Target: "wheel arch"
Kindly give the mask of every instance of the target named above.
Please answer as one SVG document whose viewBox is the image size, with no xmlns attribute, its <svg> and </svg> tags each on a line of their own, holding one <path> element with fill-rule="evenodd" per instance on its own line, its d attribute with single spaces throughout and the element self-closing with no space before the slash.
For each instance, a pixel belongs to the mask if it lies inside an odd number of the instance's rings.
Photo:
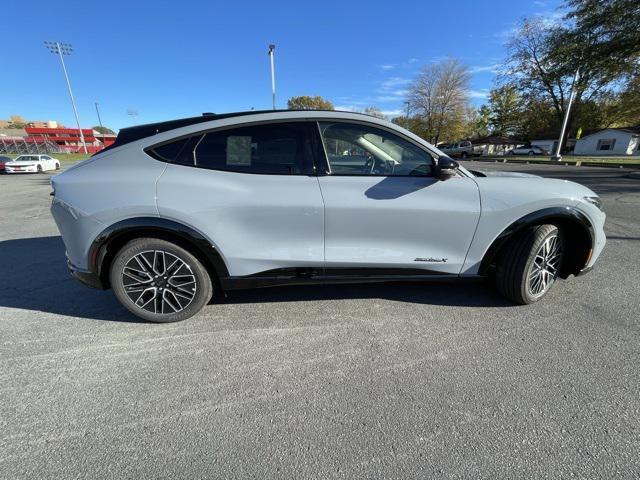
<svg viewBox="0 0 640 480">
<path fill-rule="evenodd" d="M 158 217 L 137 217 L 120 221 L 106 228 L 95 238 L 90 247 L 88 260 L 90 270 L 96 274 L 104 288 L 109 288 L 109 274 L 110 266 L 117 252 L 127 243 L 136 238 L 156 238 L 170 241 L 184 248 L 195 256 L 206 268 L 214 282 L 221 278 L 228 276 L 228 270 L 221 254 L 203 234 L 194 229 L 179 222 Z"/>
<path fill-rule="evenodd" d="M 593 227 L 587 216 L 574 207 L 550 207 L 530 213 L 513 222 L 498 235 L 486 251 L 480 265 L 479 274 L 485 275 L 490 272 L 504 247 L 514 238 L 525 229 L 532 226 L 544 224 L 552 224 L 560 227 L 565 235 L 566 246 L 565 251 L 569 254 L 565 258 L 560 274 L 560 278 L 565 278 L 572 274 L 577 275 L 587 264 L 590 258 L 595 240 L 595 235 Z"/>
</svg>

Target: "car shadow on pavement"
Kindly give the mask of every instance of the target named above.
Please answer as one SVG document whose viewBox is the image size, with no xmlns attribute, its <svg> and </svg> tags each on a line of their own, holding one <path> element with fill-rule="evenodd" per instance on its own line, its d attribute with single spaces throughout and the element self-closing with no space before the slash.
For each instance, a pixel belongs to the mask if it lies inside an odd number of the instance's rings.
<svg viewBox="0 0 640 480">
<path fill-rule="evenodd" d="M 4 280 L 0 293 L 0 306 L 90 319 L 129 322 L 142 322 L 121 306 L 110 291 L 101 291 L 86 287 L 71 277 L 66 268 L 63 242 L 60 236 L 51 236 L 0 241 L 0 277 Z M 384 299 L 406 302 L 439 305 L 477 307 L 495 307 L 512 306 L 509 302 L 498 296 L 491 288 L 480 283 L 462 283 L 428 284 L 415 282 L 378 284 L 290 286 L 234 291 L 214 296 L 213 302 L 241 304 L 325 300 L 362 299 Z"/>
<path fill-rule="evenodd" d="M 130 322 L 143 322 L 122 307 L 111 293 L 89 288 L 81 284 L 69 274 L 66 267 L 65 248 L 60 236 L 26 238 L 0 241 L 0 276 L 3 280 L 0 290 L 0 306 L 91 319 Z"/>
</svg>

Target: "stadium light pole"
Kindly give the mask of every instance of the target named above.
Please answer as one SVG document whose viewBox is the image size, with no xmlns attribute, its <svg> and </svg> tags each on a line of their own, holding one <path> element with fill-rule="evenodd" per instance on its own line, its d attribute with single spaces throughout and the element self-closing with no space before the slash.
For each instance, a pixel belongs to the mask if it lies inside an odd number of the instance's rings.
<svg viewBox="0 0 640 480">
<path fill-rule="evenodd" d="M 80 133 L 80 137 L 83 145 L 84 153 L 88 153 L 84 136 L 80 124 L 77 110 L 69 78 L 64 61 L 63 56 L 72 54 L 73 49 L 72 45 L 66 43 L 45 41 L 44 43 L 46 48 L 52 53 L 58 55 L 61 63 L 73 109 L 78 129 Z"/>
<path fill-rule="evenodd" d="M 268 54 L 270 58 L 271 77 L 272 93 L 272 109 L 275 110 L 276 108 L 276 100 L 275 79 L 274 60 L 275 44 L 270 44 Z"/>
<path fill-rule="evenodd" d="M 102 132 L 103 146 L 105 146 L 105 136 L 104 127 L 102 123 L 100 114 L 99 110 L 99 106 L 98 102 L 95 102 L 95 107 L 99 123 L 100 126 L 103 131 Z"/>
</svg>

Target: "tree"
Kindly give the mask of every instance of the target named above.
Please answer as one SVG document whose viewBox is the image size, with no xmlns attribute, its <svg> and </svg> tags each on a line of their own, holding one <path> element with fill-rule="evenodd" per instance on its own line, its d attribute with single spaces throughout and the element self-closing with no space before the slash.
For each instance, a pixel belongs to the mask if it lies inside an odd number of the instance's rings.
<svg viewBox="0 0 640 480">
<path fill-rule="evenodd" d="M 467 114 L 467 124 L 465 137 L 474 138 L 485 137 L 491 132 L 490 127 L 490 111 L 488 105 L 484 105 L 479 108 L 469 107 Z"/>
<path fill-rule="evenodd" d="M 331 102 L 325 99 L 320 96 L 310 97 L 312 96 L 296 96 L 289 99 L 287 103 L 287 108 L 293 110 L 334 110 L 334 106 Z"/>
<path fill-rule="evenodd" d="M 102 134 L 115 134 L 115 133 L 112 129 L 102 126 L 93 126 L 92 129 Z"/>
<path fill-rule="evenodd" d="M 385 119 L 385 116 L 383 112 L 377 107 L 373 106 L 369 106 L 364 109 L 363 113 L 382 119 Z"/>
<path fill-rule="evenodd" d="M 591 61 L 603 61 L 607 63 L 613 63 L 622 64 L 634 70 L 634 64 L 640 54 L 640 3 L 636 0 L 569 0 L 564 4 L 569 10 L 566 19 L 576 22 L 573 30 L 577 36 L 588 37 L 592 40 L 588 54 L 592 57 Z"/>
<path fill-rule="evenodd" d="M 467 68 L 456 59 L 450 58 L 441 62 L 425 66 L 411 86 L 409 93 L 409 105 L 411 110 L 425 122 L 425 138 L 435 145 L 446 136 L 453 140 L 464 129 L 466 108 L 468 107 L 468 96 L 470 77 Z"/>
<path fill-rule="evenodd" d="M 489 96 L 488 111 L 490 128 L 493 134 L 505 136 L 514 136 L 521 132 L 522 118 L 522 107 L 520 97 L 516 89 L 513 85 L 507 84 L 491 90 Z"/>
</svg>

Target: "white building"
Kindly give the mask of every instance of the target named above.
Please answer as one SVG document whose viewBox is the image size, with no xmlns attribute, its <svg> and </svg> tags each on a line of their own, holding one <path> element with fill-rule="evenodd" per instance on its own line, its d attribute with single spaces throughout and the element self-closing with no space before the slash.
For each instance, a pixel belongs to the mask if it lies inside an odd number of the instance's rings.
<svg viewBox="0 0 640 480">
<path fill-rule="evenodd" d="M 596 156 L 613 155 L 623 156 L 626 155 L 640 155 L 640 127 L 631 127 L 627 128 L 609 128 L 601 130 L 585 136 L 577 141 L 574 150 L 574 155 L 592 155 Z"/>
</svg>

